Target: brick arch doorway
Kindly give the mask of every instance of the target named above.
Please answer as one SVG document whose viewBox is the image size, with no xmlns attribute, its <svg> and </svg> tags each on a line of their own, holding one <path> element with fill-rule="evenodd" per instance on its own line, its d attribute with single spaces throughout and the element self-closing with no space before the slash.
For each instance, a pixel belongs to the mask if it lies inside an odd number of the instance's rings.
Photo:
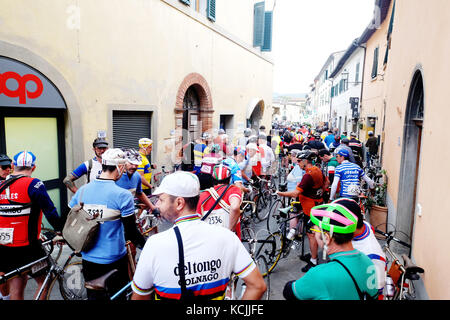
<svg viewBox="0 0 450 320">
<path fill-rule="evenodd" d="M 181 137 L 184 144 L 200 137 L 203 132 L 212 130 L 212 123 L 213 109 L 211 95 L 209 86 L 204 78 L 199 74 L 195 73 L 191 73 L 183 80 L 179 88 L 176 101 L 175 116 L 176 132 L 183 132 Z"/>
</svg>

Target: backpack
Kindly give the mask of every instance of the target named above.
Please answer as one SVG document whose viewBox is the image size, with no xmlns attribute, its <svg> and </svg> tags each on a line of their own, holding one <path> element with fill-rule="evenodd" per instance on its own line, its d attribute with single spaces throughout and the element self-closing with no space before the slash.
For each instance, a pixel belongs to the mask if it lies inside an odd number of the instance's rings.
<svg viewBox="0 0 450 320">
<path fill-rule="evenodd" d="M 84 208 L 84 204 L 82 201 L 82 196 L 85 189 L 81 189 L 80 194 L 80 203 L 72 207 L 68 214 L 62 233 L 63 237 L 71 249 L 78 253 L 82 251 L 89 251 L 93 246 L 96 243 L 98 232 L 100 226 L 99 222 L 114 220 L 118 217 L 98 219 L 99 213 L 95 213 L 92 217 Z"/>
</svg>

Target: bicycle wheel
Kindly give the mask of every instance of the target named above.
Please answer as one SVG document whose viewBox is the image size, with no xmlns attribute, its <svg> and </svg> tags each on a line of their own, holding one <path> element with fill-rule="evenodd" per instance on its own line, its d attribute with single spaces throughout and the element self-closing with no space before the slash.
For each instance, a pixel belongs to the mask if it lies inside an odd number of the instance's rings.
<svg viewBox="0 0 450 320">
<path fill-rule="evenodd" d="M 283 204 L 280 198 L 277 198 L 277 199 L 273 201 L 270 207 L 268 215 L 266 222 L 267 230 L 269 233 L 273 233 L 279 231 L 278 228 L 279 223 L 281 218 L 280 214 L 279 209 L 283 207 Z"/>
<path fill-rule="evenodd" d="M 264 277 L 267 274 L 271 273 L 276 266 L 282 255 L 284 242 L 280 232 L 270 234 L 266 239 L 259 242 L 258 248 L 256 252 L 256 256 L 264 255 L 267 261 L 268 266 L 268 270 L 266 274 L 263 274 Z"/>
<path fill-rule="evenodd" d="M 82 272 L 82 261 L 76 261 L 66 265 L 61 273 L 54 279 L 50 285 L 47 297 L 47 300 L 50 300 L 50 295 L 54 286 L 57 281 L 59 285 L 59 290 L 61 295 L 64 300 L 87 300 L 87 292 L 85 286 L 84 278 Z"/>
<path fill-rule="evenodd" d="M 258 268 L 263 276 L 263 278 L 267 288 L 266 291 L 261 299 L 262 300 L 270 300 L 270 280 L 269 267 L 266 258 L 262 255 L 261 255 L 256 258 L 256 263 Z"/>
<path fill-rule="evenodd" d="M 255 239 L 256 235 L 253 229 L 248 227 L 246 228 L 241 229 L 241 241 L 244 245 L 244 246 L 251 255 L 255 250 Z"/>
<path fill-rule="evenodd" d="M 269 190 L 268 189 L 264 189 L 260 194 L 257 204 L 257 212 L 256 210 L 257 217 L 260 221 L 264 221 L 268 216 L 271 202 L 271 194 Z"/>
</svg>

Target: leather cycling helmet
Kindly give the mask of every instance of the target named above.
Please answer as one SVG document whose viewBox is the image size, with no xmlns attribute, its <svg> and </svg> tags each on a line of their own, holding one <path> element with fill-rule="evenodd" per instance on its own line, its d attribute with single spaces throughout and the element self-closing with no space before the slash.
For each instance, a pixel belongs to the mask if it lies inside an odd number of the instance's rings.
<svg viewBox="0 0 450 320">
<path fill-rule="evenodd" d="M 316 154 L 313 152 L 309 150 L 303 150 L 303 151 L 298 154 L 297 153 L 297 158 L 302 160 L 304 159 L 308 160 L 312 160 L 316 158 Z"/>
<path fill-rule="evenodd" d="M 142 163 L 142 157 L 139 152 L 134 149 L 131 148 L 129 149 L 124 150 L 126 157 L 129 163 L 136 165 L 141 165 Z"/>
<path fill-rule="evenodd" d="M 110 166 L 116 166 L 120 164 L 124 164 L 128 161 L 125 152 L 118 148 L 112 148 L 114 149 L 109 149 L 104 152 L 102 156 L 102 164 Z"/>
<path fill-rule="evenodd" d="M 213 167 L 212 174 L 213 178 L 216 180 L 221 181 L 226 179 L 230 177 L 231 175 L 231 169 L 226 165 L 222 163 Z"/>
<path fill-rule="evenodd" d="M 144 148 L 146 148 L 152 145 L 153 143 L 153 141 L 151 139 L 147 138 L 142 138 L 138 140 L 139 147 Z"/>
</svg>

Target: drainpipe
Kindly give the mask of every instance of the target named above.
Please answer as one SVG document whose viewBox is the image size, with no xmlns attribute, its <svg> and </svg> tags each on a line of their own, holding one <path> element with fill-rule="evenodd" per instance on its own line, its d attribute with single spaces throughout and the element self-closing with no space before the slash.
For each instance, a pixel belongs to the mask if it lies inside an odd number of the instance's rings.
<svg viewBox="0 0 450 320">
<path fill-rule="evenodd" d="M 363 56 L 364 58 L 362 72 L 361 88 L 360 105 L 360 117 L 362 113 L 362 107 L 363 91 L 364 85 L 365 69 L 366 55 L 366 51 L 367 49 L 365 45 L 356 44 L 359 45 L 357 46 L 364 49 L 364 53 Z M 358 136 L 360 139 L 359 134 L 360 130 L 358 124 Z M 364 156 L 365 158 L 365 153 Z"/>
</svg>

